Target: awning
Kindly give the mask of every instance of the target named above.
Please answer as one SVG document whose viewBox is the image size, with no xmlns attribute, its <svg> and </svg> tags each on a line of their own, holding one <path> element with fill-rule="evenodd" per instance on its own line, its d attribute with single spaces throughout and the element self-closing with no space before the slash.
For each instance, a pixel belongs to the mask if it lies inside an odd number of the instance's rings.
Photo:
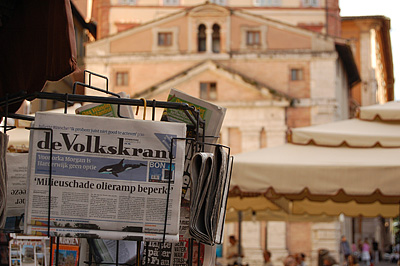
<svg viewBox="0 0 400 266">
<path fill-rule="evenodd" d="M 266 205 L 260 207 L 261 201 L 256 204 L 256 199 L 264 198 L 277 205 L 290 214 L 312 214 L 337 215 L 343 213 L 349 216 L 356 216 L 360 215 L 372 217 L 380 215 L 384 217 L 393 217 L 399 215 L 400 186 L 398 182 L 400 175 L 400 123 L 394 122 L 400 111 L 400 103 L 389 103 L 390 107 L 380 105 L 366 108 L 368 112 L 375 110 L 372 114 L 363 114 L 364 108 L 360 108 L 360 117 L 367 117 L 374 118 L 373 122 L 362 121 L 355 119 L 337 122 L 319 126 L 301 128 L 292 131 L 292 143 L 272 148 L 268 148 L 236 155 L 234 161 L 230 193 L 230 199 L 236 199 L 230 206 L 238 210 L 255 209 L 259 210 L 272 209 Z M 393 122 L 389 123 L 376 120 L 377 116 Z M 386 109 L 390 109 L 391 115 L 387 115 Z"/>
</svg>

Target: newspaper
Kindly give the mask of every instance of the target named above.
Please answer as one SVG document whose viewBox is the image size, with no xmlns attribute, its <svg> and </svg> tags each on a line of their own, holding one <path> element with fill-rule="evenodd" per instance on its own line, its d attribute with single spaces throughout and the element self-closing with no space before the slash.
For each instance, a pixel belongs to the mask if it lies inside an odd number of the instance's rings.
<svg viewBox="0 0 400 266">
<path fill-rule="evenodd" d="M 90 239 L 89 244 L 93 254 L 94 259 L 97 264 L 101 264 L 116 265 L 112 263 L 114 263 L 118 260 L 119 264 L 135 265 L 137 261 L 137 256 L 138 242 L 134 241 L 122 241 L 99 239 Z M 142 256 L 143 252 L 143 246 L 141 246 L 140 253 Z M 118 245 L 118 253 L 117 250 L 117 243 Z"/>
<path fill-rule="evenodd" d="M 191 212 L 189 229 L 192 236 L 198 240 L 209 245 L 220 244 L 222 239 L 222 231 L 226 208 L 226 204 L 227 193 L 226 188 L 229 182 L 228 173 L 228 156 L 223 147 L 218 145 L 213 153 L 200 152 L 195 155 L 192 160 L 192 169 L 191 173 L 192 183 L 191 203 L 190 208 Z"/>
<path fill-rule="evenodd" d="M 7 180 L 6 159 L 6 153 L 8 145 L 8 135 L 4 134 L 5 133 L 0 132 L 0 154 L 1 152 L 0 159 L 0 228 L 3 228 L 5 224 L 6 220 L 6 216 L 7 188 Z"/>
<path fill-rule="evenodd" d="M 219 106 L 195 97 L 191 96 L 180 91 L 175 89 L 171 89 L 168 97 L 168 101 L 171 102 L 186 103 L 190 106 L 194 106 L 199 111 L 201 119 L 205 121 L 205 142 L 216 143 L 219 135 L 226 112 L 226 108 Z M 184 111 L 176 109 L 165 109 L 162 116 L 161 120 L 164 121 L 178 122 L 182 122 L 190 126 L 193 126 L 193 124 Z M 188 130 L 188 137 L 195 137 L 196 132 L 195 134 L 194 130 Z M 200 134 L 202 133 L 200 130 Z"/>
<path fill-rule="evenodd" d="M 75 114 L 88 115 L 97 116 L 118 117 L 120 116 L 124 118 L 134 118 L 134 116 L 133 111 L 131 106 L 123 105 L 112 104 L 100 103 L 93 103 L 91 104 L 87 104 L 80 107 L 75 110 Z M 122 98 L 129 98 L 127 94 L 125 92 L 121 92 L 117 94 Z M 114 97 L 116 96 L 111 96 Z"/>
<path fill-rule="evenodd" d="M 6 209 L 7 217 L 14 216 L 20 216 L 24 213 L 25 209 L 26 186 L 27 176 L 28 157 L 28 153 L 6 153 L 7 167 L 7 173 L 8 177 L 7 182 L 7 205 Z"/>
<path fill-rule="evenodd" d="M 25 233 L 39 235 L 47 233 L 49 205 L 49 189 L 51 183 L 51 195 L 50 234 L 83 237 L 138 240 L 143 239 L 162 240 L 166 215 L 166 239 L 177 242 L 178 235 L 184 152 L 184 141 L 173 141 L 173 149 L 171 154 L 171 143 L 174 138 L 183 138 L 186 133 L 184 124 L 90 116 L 83 116 L 37 112 L 33 128 L 50 128 L 53 132 L 52 143 L 50 130 L 31 129 L 27 202 L 25 216 Z M 52 178 L 49 182 L 50 148 L 52 148 Z M 167 216 L 166 214 L 167 198 L 169 198 Z M 172 165 L 170 165 L 170 156 L 173 156 Z"/>
</svg>

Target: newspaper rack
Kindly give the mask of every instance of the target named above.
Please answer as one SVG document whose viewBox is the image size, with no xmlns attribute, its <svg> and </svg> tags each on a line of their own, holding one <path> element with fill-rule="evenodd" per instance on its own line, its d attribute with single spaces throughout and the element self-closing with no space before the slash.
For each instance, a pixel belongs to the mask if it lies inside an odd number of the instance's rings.
<svg viewBox="0 0 400 266">
<path fill-rule="evenodd" d="M 183 110 L 192 123 L 194 130 L 198 133 L 203 129 L 203 134 L 198 134 L 193 138 L 177 138 L 171 140 L 171 152 L 175 141 L 186 141 L 186 145 L 191 145 L 191 154 L 185 154 L 185 160 L 190 160 L 194 152 L 204 151 L 204 147 L 208 145 L 219 146 L 227 149 L 228 159 L 226 174 L 227 176 L 226 181 L 229 185 L 232 167 L 232 162 L 233 158 L 230 154 L 230 148 L 219 144 L 206 143 L 204 140 L 205 136 L 205 123 L 200 116 L 199 111 L 185 103 L 177 103 L 152 100 L 120 98 L 114 93 L 108 91 L 108 78 L 86 70 L 85 73 L 89 74 L 89 84 L 76 82 L 73 87 L 73 94 L 67 94 L 40 92 L 29 94 L 22 92 L 12 95 L 7 95 L 2 99 L 0 99 L 0 107 L 4 110 L 0 114 L 4 119 L 4 134 L 7 130 L 11 130 L 15 127 L 7 126 L 7 118 L 11 118 L 31 121 L 35 120 L 33 116 L 23 115 L 8 112 L 8 106 L 27 100 L 30 101 L 36 99 L 56 100 L 64 103 L 64 113 L 66 113 L 68 105 L 75 102 L 85 102 L 114 104 L 118 105 L 118 116 L 120 116 L 119 111 L 121 105 L 136 106 L 146 106 L 152 108 L 152 120 L 155 120 L 155 109 L 157 108 L 170 109 L 168 108 Z M 75 94 L 76 86 L 80 86 L 113 95 L 114 97 L 88 96 Z M 148 257 L 146 253 L 146 260 L 141 261 L 141 256 L 137 256 L 137 261 L 132 264 L 119 263 L 118 239 L 117 241 L 116 248 L 115 261 L 111 262 L 102 262 L 99 264 L 110 265 L 148 265 Z M 93 75 L 105 79 L 106 85 L 106 90 L 91 86 L 91 76 Z M 190 237 L 188 250 L 189 256 L 188 261 L 188 265 L 192 265 L 193 261 L 194 247 L 194 239 Z M 161 255 L 161 245 L 165 240 L 165 232 L 168 209 L 169 190 L 168 190 L 166 203 L 165 221 L 164 225 L 163 242 L 160 242 L 160 250 L 159 255 Z M 59 236 L 55 237 L 51 237 L 50 254 L 52 255 L 53 242 L 55 241 L 58 252 Z M 51 190 L 51 182 L 49 182 L 48 222 L 50 220 Z M 89 260 L 84 262 L 90 266 L 94 263 L 93 259 L 92 248 L 89 248 Z M 52 147 L 50 151 L 49 178 L 51 181 L 52 165 Z M 20 233 L 22 230 L 16 229 L 14 230 L 1 230 L 5 233 Z M 33 128 L 26 129 L 35 130 L 50 130 L 50 134 L 52 139 L 52 130 L 48 128 Z M 141 242 L 137 240 L 137 254 L 141 254 Z M 201 265 L 200 256 L 197 256 L 197 265 Z M 197 244 L 198 254 L 200 254 L 201 245 Z M 149 251 L 146 247 L 148 243 L 144 241 L 144 250 Z M 48 223 L 48 236 L 50 236 L 50 223 Z M 55 257 L 55 265 L 58 265 L 58 256 Z M 172 157 L 170 157 L 170 170 L 171 175 Z M 222 239 L 222 235 L 221 238 L 216 244 L 220 244 Z M 225 206 L 227 197 L 224 194 Z M 187 172 L 188 168 L 183 170 Z M 88 239 L 89 244 L 90 246 L 90 239 Z M 198 139 L 200 135 L 203 137 Z M 223 214 L 225 219 L 225 211 Z M 168 185 L 171 185 L 169 180 Z M 160 258 L 159 263 L 162 263 Z"/>
</svg>

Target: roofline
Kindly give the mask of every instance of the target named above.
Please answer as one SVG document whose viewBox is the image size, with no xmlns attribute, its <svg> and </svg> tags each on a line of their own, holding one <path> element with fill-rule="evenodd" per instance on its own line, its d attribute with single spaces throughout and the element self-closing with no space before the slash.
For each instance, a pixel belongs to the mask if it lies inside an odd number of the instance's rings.
<svg viewBox="0 0 400 266">
<path fill-rule="evenodd" d="M 366 16 L 342 16 L 341 19 L 344 20 L 352 20 L 369 19 L 374 19 L 385 20 L 389 20 L 391 19 L 383 15 L 368 15 Z"/>
<path fill-rule="evenodd" d="M 261 91 L 263 88 L 267 89 L 270 94 L 274 97 L 284 98 L 291 103 L 296 99 L 284 93 L 278 91 L 261 82 L 258 81 L 243 74 L 238 71 L 234 70 L 219 63 L 213 60 L 207 59 L 196 64 L 158 83 L 153 85 L 150 87 L 134 95 L 131 95 L 132 98 L 136 98 L 150 93 L 152 92 L 165 83 L 173 80 L 177 78 L 186 76 L 188 72 L 204 64 L 210 62 L 216 65 L 217 69 L 221 69 L 232 74 L 237 75 L 241 77 L 243 81 L 249 84 L 257 89 Z"/>
<path fill-rule="evenodd" d="M 87 23 L 79 11 L 73 3 L 72 0 L 70 3 L 73 16 L 74 17 L 76 18 L 78 22 L 82 27 L 86 29 L 91 33 L 94 38 L 96 38 L 96 31 L 97 29 L 96 24 L 91 22 Z"/>
</svg>

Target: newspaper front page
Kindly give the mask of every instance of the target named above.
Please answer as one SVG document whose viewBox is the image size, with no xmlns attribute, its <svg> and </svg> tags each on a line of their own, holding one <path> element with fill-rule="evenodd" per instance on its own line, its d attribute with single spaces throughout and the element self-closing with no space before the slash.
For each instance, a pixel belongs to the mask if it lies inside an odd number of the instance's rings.
<svg viewBox="0 0 400 266">
<path fill-rule="evenodd" d="M 48 223 L 49 199 L 49 189 L 51 184 L 51 216 L 50 221 L 51 235 L 59 235 L 115 239 L 147 240 L 163 240 L 167 203 L 169 197 L 165 237 L 167 241 L 178 241 L 179 216 L 185 142 L 175 140 L 171 154 L 171 139 L 184 137 L 186 133 L 185 125 L 181 123 L 169 123 L 102 117 L 69 115 L 37 112 L 35 119 L 34 128 L 52 128 L 53 141 L 49 130 L 31 130 L 28 187 L 25 226 L 27 233 L 39 235 L 46 234 Z M 51 183 L 49 179 L 50 157 L 50 148 L 52 148 L 52 176 Z M 170 155 L 174 158 L 170 166 Z"/>
</svg>

